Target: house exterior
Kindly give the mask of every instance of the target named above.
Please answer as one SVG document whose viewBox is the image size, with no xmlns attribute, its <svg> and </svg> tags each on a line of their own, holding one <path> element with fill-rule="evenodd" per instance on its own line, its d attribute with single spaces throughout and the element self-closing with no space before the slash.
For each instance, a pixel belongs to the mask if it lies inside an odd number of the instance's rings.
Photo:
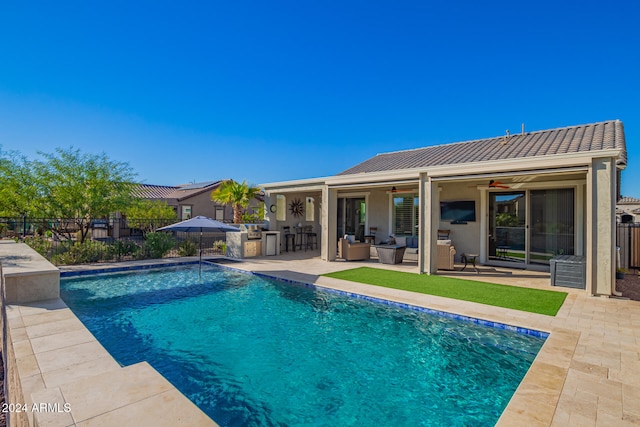
<svg viewBox="0 0 640 427">
<path fill-rule="evenodd" d="M 185 220 L 200 215 L 221 221 L 231 222 L 233 218 L 232 207 L 218 204 L 211 200 L 211 193 L 221 185 L 225 180 L 217 180 L 198 183 L 193 183 L 174 186 L 151 185 L 147 184 L 139 184 L 134 193 L 136 197 L 152 200 L 159 200 L 164 201 L 170 206 L 174 208 L 180 220 Z"/>
<path fill-rule="evenodd" d="M 338 238 L 346 234 L 355 234 L 356 238 L 375 233 L 376 243 L 390 236 L 413 236 L 418 238 L 418 268 L 421 273 L 436 274 L 436 250 L 438 230 L 447 229 L 458 254 L 475 254 L 480 264 L 519 268 L 548 269 L 552 258 L 560 254 L 582 256 L 586 262 L 586 292 L 595 295 L 612 295 L 615 291 L 615 246 L 616 201 L 619 196 L 620 172 L 626 167 L 627 157 L 623 124 L 619 120 L 595 123 L 379 154 L 334 176 L 264 184 L 267 219 L 272 230 L 282 230 L 283 226 L 312 225 L 318 232 L 322 260 L 335 261 Z"/>
<path fill-rule="evenodd" d="M 618 201 L 616 207 L 617 221 L 623 223 L 636 223 L 640 222 L 640 199 L 635 198 L 631 197 L 621 197 Z"/>
</svg>

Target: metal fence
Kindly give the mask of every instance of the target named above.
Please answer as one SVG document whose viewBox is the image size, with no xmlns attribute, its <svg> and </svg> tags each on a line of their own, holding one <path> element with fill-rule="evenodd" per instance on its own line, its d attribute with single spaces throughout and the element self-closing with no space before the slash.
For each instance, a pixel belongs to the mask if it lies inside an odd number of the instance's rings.
<svg viewBox="0 0 640 427">
<path fill-rule="evenodd" d="M 95 220 L 88 223 L 81 220 L 19 217 L 0 217 L 0 238 L 11 238 L 25 242 L 55 264 L 74 264 L 92 262 L 106 262 L 165 257 L 194 256 L 198 254 L 200 233 L 186 233 L 182 232 L 160 233 L 164 236 L 150 236 L 156 229 L 176 222 L 179 220 L 145 220 L 118 218 Z M 226 233 L 206 233 L 202 234 L 202 256 L 219 255 L 226 255 Z M 80 224 L 89 226 L 85 242 L 81 244 Z"/>
<path fill-rule="evenodd" d="M 617 223 L 616 242 L 618 248 L 620 260 L 620 267 L 626 269 L 636 269 L 640 268 L 640 223 Z"/>
</svg>

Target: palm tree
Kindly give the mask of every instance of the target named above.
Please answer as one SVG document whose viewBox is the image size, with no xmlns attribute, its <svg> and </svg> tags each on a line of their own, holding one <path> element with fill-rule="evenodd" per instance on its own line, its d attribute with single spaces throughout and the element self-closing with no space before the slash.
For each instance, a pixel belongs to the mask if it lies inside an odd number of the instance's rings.
<svg viewBox="0 0 640 427">
<path fill-rule="evenodd" d="M 211 199 L 215 202 L 226 205 L 231 205 L 233 209 L 234 219 L 234 223 L 238 224 L 242 222 L 242 215 L 243 211 L 255 197 L 259 195 L 261 191 L 260 187 L 255 187 L 248 184 L 243 179 L 243 183 L 239 183 L 233 180 L 227 180 L 211 193 Z"/>
</svg>

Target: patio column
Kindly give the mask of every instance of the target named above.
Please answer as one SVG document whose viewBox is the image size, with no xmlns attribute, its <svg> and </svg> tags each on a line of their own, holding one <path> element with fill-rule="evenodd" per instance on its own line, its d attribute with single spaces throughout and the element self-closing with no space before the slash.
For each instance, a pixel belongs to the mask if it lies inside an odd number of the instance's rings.
<svg viewBox="0 0 640 427">
<path fill-rule="evenodd" d="M 597 158 L 593 160 L 588 174 L 587 185 L 588 192 L 587 197 L 587 291 L 594 295 L 612 295 L 615 291 L 615 208 L 616 186 L 616 170 L 615 159 L 609 158 Z"/>
<path fill-rule="evenodd" d="M 329 188 L 326 184 L 322 189 L 321 218 L 321 259 L 325 261 L 334 261 L 336 258 L 337 244 L 337 190 Z"/>
<path fill-rule="evenodd" d="M 265 193 L 264 199 L 265 215 L 265 221 L 268 229 L 272 231 L 276 231 L 277 226 L 276 219 L 276 213 L 271 212 L 270 205 L 276 203 L 274 196 L 273 201 L 269 193 Z"/>
<path fill-rule="evenodd" d="M 420 201 L 419 206 L 420 210 L 419 223 L 419 255 L 418 260 L 420 273 L 432 274 L 437 272 L 437 253 L 436 249 L 437 231 L 439 227 L 439 192 L 437 183 L 433 181 L 430 177 L 423 175 L 420 180 Z"/>
</svg>

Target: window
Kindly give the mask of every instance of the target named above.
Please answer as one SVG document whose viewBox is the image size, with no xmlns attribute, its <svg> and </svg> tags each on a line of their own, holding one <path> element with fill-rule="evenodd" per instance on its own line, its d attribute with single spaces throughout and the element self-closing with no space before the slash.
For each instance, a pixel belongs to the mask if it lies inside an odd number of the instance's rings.
<svg viewBox="0 0 640 427">
<path fill-rule="evenodd" d="M 306 215 L 306 221 L 310 221 L 311 222 L 315 220 L 315 201 L 313 197 L 306 197 L 306 207 L 305 211 Z"/>
<path fill-rule="evenodd" d="M 215 220 L 222 221 L 224 221 L 224 207 L 220 206 L 216 206 L 215 209 Z"/>
<path fill-rule="evenodd" d="M 192 214 L 191 208 L 193 207 L 189 206 L 182 206 L 182 218 L 183 220 L 190 219 Z"/>
<path fill-rule="evenodd" d="M 286 211 L 287 213 L 286 197 L 283 195 L 276 195 L 276 204 L 277 208 L 276 215 L 276 220 L 279 221 L 286 221 Z"/>
<path fill-rule="evenodd" d="M 416 236 L 419 217 L 419 199 L 414 193 L 401 196 L 393 196 L 393 215 L 392 233 L 396 236 Z"/>
</svg>

